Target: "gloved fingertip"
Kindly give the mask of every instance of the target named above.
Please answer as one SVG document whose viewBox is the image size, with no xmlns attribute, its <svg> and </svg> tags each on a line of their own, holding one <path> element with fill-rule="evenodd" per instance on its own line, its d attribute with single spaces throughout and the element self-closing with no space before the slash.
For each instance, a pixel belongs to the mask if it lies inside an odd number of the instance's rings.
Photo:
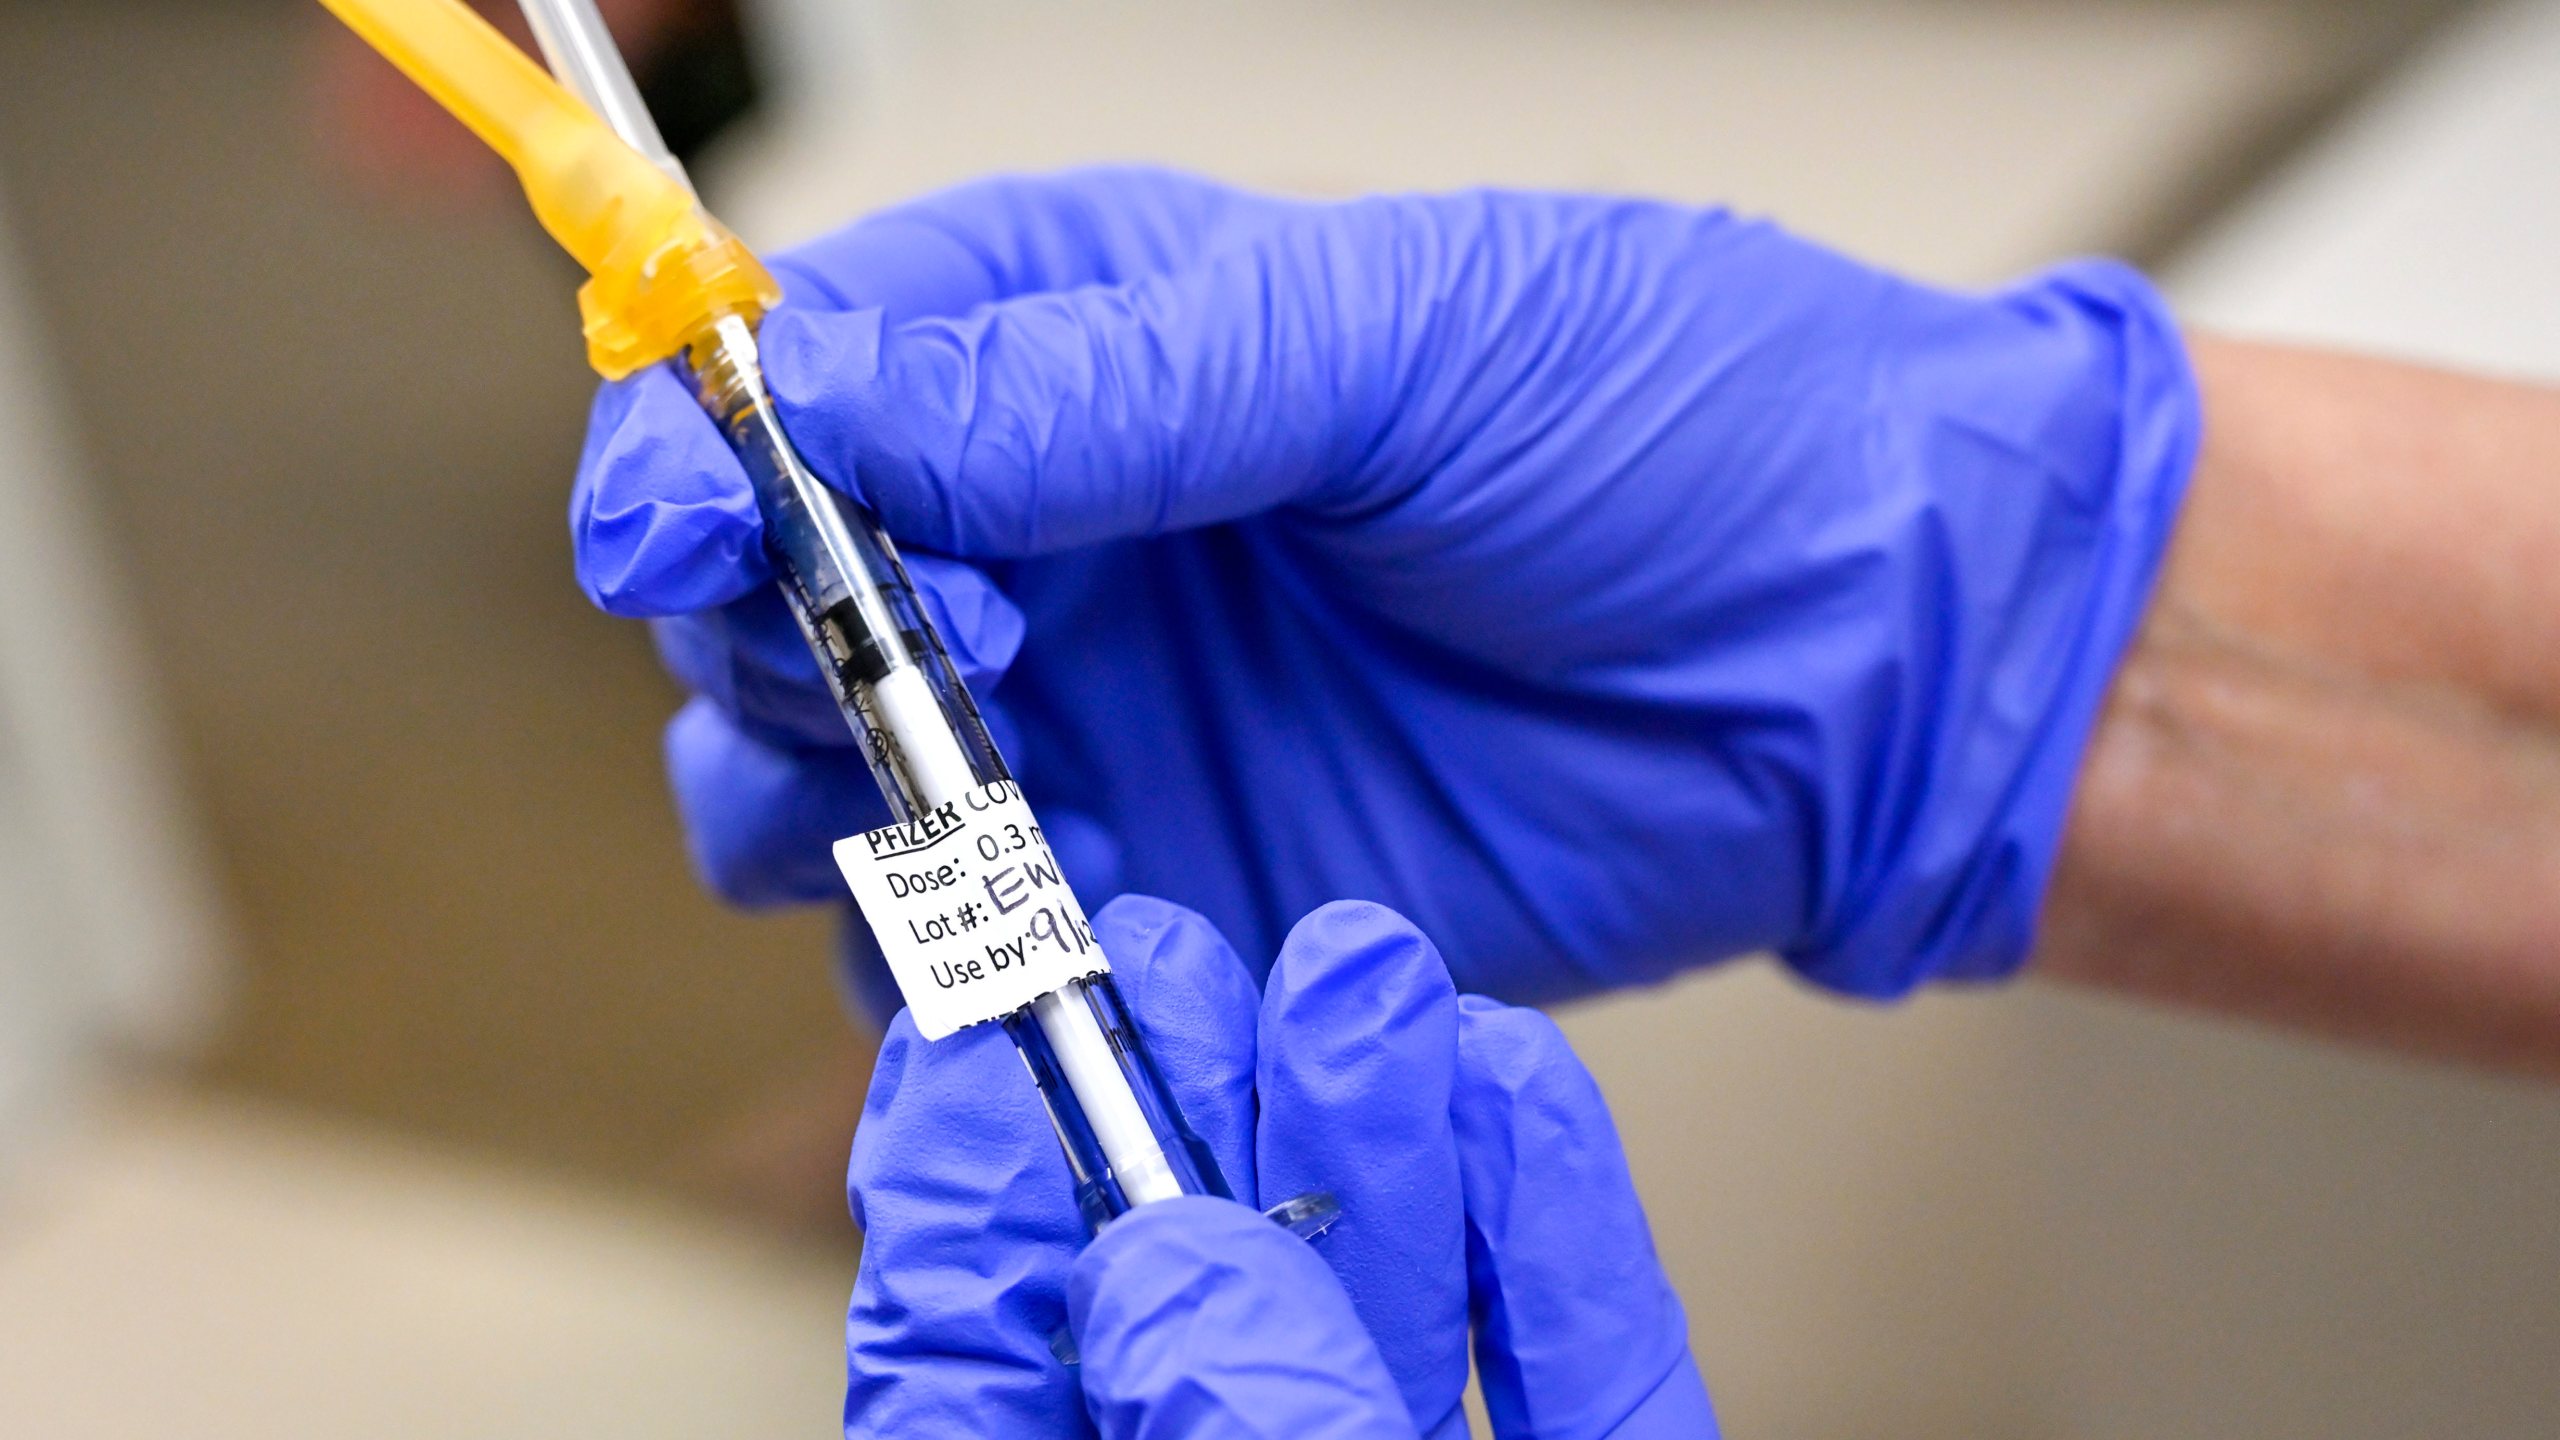
<svg viewBox="0 0 2560 1440">
<path fill-rule="evenodd" d="M 651 618 L 708 608 L 737 598 L 772 578 L 761 544 L 761 522 L 747 476 L 713 425 L 669 367 L 659 366 L 600 388 L 594 405 L 570 512 L 575 568 L 581 589 L 604 611 L 629 618 Z"/>
<path fill-rule="evenodd" d="M 875 398 L 882 381 L 883 316 L 875 309 L 834 311 L 787 306 L 768 315 L 759 331 L 759 347 L 766 375 L 784 425 L 795 446 L 829 484 L 868 503 L 864 458 L 881 444 L 880 427 L 869 420 L 884 409 Z M 894 409 L 884 417 L 894 425 Z"/>
<path fill-rule="evenodd" d="M 1161 1072 L 1194 1132 L 1208 1145 L 1232 1194 L 1250 1197 L 1257 1193 L 1252 1148 L 1258 993 L 1250 970 L 1212 923 L 1185 907 L 1145 895 L 1123 895 L 1106 904 L 1093 920 L 1096 937 L 1111 960 L 1115 977 Z"/>
<path fill-rule="evenodd" d="M 1265 1112 L 1286 1109 L 1309 1136 L 1329 1128 L 1406 1129 L 1405 1144 L 1448 1143 L 1448 1088 L 1453 1083 L 1458 1021 L 1454 986 L 1435 946 L 1400 914 L 1371 902 L 1343 901 L 1317 909 L 1292 929 L 1266 982 L 1259 1029 Z M 1274 1149 L 1295 1149 L 1299 1136 L 1265 1136 L 1266 1170 Z"/>
<path fill-rule="evenodd" d="M 1096 939 L 1109 959 L 1120 990 L 1143 1026 L 1152 1030 L 1161 1006 L 1182 1006 L 1183 998 L 1170 992 L 1211 964 L 1222 970 L 1232 954 L 1222 935 L 1194 912 L 1171 901 L 1144 894 L 1120 894 L 1109 901 L 1091 918 Z"/>
<path fill-rule="evenodd" d="M 1459 1064 L 1462 1081 L 1474 1092 L 1517 1098 L 1528 1093 L 1540 1093 L 1548 1104 L 1566 1106 L 1613 1128 L 1601 1092 L 1556 1022 L 1542 1011 L 1509 1005 L 1482 995 L 1460 996 Z"/>
<path fill-rule="evenodd" d="M 777 312 L 764 331 L 767 370 L 783 423 L 823 480 L 870 506 L 900 541 L 950 554 L 1020 554 L 1030 488 L 1017 473 L 1028 460 L 1019 453 L 1020 408 L 991 403 L 970 340 L 984 325 L 928 318 L 890 326 L 876 309 L 835 314 L 806 311 Z M 971 457 L 971 485 L 995 494 L 961 494 L 964 451 Z M 998 520 L 969 514 L 991 507 Z"/>
<path fill-rule="evenodd" d="M 1280 959 L 1272 973 L 1269 993 L 1280 1006 L 1293 1009 L 1325 1004 L 1373 1005 L 1401 1011 L 1417 1005 L 1438 1007 L 1454 1000 L 1454 986 L 1436 947 L 1410 921 L 1389 907 L 1368 901 L 1345 900 L 1329 903 L 1300 920 L 1283 943 Z"/>
<path fill-rule="evenodd" d="M 1095 912 L 1094 921 L 1098 937 L 1105 937 L 1106 949 L 1114 938 L 1128 947 L 1129 965 L 1139 964 L 1142 952 L 1153 952 L 1165 935 L 1199 918 L 1195 912 L 1175 902 L 1151 895 L 1134 893 L 1115 896 Z"/>
</svg>

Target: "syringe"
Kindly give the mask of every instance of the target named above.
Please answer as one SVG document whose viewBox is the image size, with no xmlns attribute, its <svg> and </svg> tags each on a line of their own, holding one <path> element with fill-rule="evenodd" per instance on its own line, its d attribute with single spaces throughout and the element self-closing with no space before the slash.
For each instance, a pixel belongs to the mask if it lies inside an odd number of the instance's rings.
<svg viewBox="0 0 2560 1440">
<path fill-rule="evenodd" d="M 581 296 L 593 363 L 612 377 L 681 353 L 695 377 L 697 397 L 727 436 L 753 485 L 782 590 L 898 821 L 913 823 L 1012 780 L 916 594 L 894 545 L 867 510 L 822 483 L 782 429 L 760 367 L 755 325 L 780 292 L 753 257 L 702 210 L 682 167 L 666 147 L 591 0 L 524 0 L 524 10 L 554 70 L 585 102 L 574 100 L 459 0 L 322 0 L 512 163 L 545 225 L 595 276 Z M 1107 970 L 1068 981 L 1000 1019 L 1031 1072 L 1073 1174 L 1077 1203 L 1093 1230 L 1137 1204 L 1185 1193 L 1231 1195 L 1211 1153 L 1184 1120 Z M 1329 1196 L 1310 1196 L 1274 1209 L 1273 1218 L 1305 1235 L 1319 1232 L 1336 1212 Z"/>
<path fill-rule="evenodd" d="M 1011 776 L 915 594 L 896 549 L 872 515 L 821 483 L 787 438 L 765 387 L 752 321 L 735 313 L 721 316 L 686 349 L 700 401 L 722 427 L 753 483 L 782 589 L 898 820 L 907 821 Z M 1213 1158 L 1181 1117 L 1106 973 L 1068 983 L 1005 1021 L 1038 1084 L 1077 1178 L 1079 1201 L 1092 1227 L 1138 1203 L 1184 1193 L 1229 1194 Z M 592 0 L 522 0 L 522 8 L 555 77 L 585 101 L 625 144 L 691 191 L 690 179 L 666 145 Z"/>
</svg>

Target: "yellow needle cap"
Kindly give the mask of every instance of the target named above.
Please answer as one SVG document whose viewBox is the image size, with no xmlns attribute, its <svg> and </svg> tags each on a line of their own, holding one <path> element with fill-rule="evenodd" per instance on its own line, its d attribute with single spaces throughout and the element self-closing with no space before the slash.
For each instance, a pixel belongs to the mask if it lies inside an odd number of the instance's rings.
<svg viewBox="0 0 2560 1440">
<path fill-rule="evenodd" d="M 704 212 L 687 190 L 620 140 L 605 123 L 460 0 L 321 0 L 342 20 L 480 137 L 514 168 L 542 225 L 591 274 L 579 297 L 591 365 L 607 378 L 620 378 L 683 350 L 689 340 L 722 314 L 758 315 L 780 300 L 780 287 L 748 248 Z"/>
</svg>

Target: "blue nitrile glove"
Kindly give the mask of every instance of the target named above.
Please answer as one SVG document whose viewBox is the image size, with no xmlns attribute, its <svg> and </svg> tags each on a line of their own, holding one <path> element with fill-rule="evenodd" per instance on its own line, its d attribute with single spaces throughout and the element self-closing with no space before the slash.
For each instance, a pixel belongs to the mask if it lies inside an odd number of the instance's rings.
<svg viewBox="0 0 2560 1440">
<path fill-rule="evenodd" d="M 1025 787 L 1093 894 L 1140 888 L 1192 904 L 1260 955 L 1304 907 L 1342 893 L 1391 900 L 1449 947 L 1463 988 L 1537 999 L 1657 978 L 1683 966 L 1765 946 L 1829 986 L 1887 996 L 1928 978 L 2001 976 L 2025 956 L 2087 733 L 2152 584 L 2200 429 L 2182 344 L 2153 289 L 2121 265 L 2074 263 L 1989 295 L 1921 287 L 1732 213 L 1626 200 L 1505 192 L 1293 204 L 1157 171 L 1099 171 L 980 183 L 882 213 L 783 261 L 790 301 L 763 329 L 768 368 L 791 433 L 822 472 L 863 492 L 910 547 L 973 559 L 925 574 L 964 667 L 977 672 Z M 840 894 L 826 844 L 879 818 L 872 782 L 766 581 L 746 484 L 676 377 L 661 370 L 603 392 L 573 507 L 582 582 L 610 611 L 661 617 L 664 654 L 698 699 L 674 725 L 670 764 L 701 868 L 740 900 L 808 900 Z"/>
<path fill-rule="evenodd" d="M 1110 1226 L 1077 1261 L 1069 1279 L 1069 1314 L 1078 1339 L 1096 1347 L 1082 1377 L 1090 1415 L 1102 1436 L 1200 1440 L 1217 1436 L 1416 1440 L 1420 1434 L 1342 1287 L 1314 1249 L 1254 1211 L 1227 1200 L 1188 1196 L 1142 1207 Z"/>
<path fill-rule="evenodd" d="M 1648 1437 L 1712 1435 L 1712 1410 L 1686 1346 L 1686 1318 L 1659 1265 L 1604 1100 L 1549 1020 L 1477 997 L 1459 999 L 1431 943 L 1383 906 L 1343 902 L 1315 912 L 1292 930 L 1260 998 L 1246 966 L 1202 918 L 1166 902 L 1125 896 L 1097 914 L 1094 926 L 1157 1061 L 1238 1196 L 1261 1206 L 1321 1188 L 1339 1196 L 1344 1218 L 1312 1248 L 1240 1206 L 1172 1201 L 1179 1215 L 1115 1222 L 1087 1254 L 1065 1162 L 1007 1038 L 990 1026 L 923 1043 L 904 1014 L 891 1027 L 855 1144 L 849 1184 L 866 1245 L 848 1322 L 848 1436 L 1078 1435 L 1141 1436 L 1462 1433 L 1470 1313 L 1487 1404 L 1503 1436 Z M 1083 1357 L 1079 1370 L 1055 1362 L 1048 1337 L 1070 1319 Z M 1247 1221 L 1282 1244 L 1223 1243 L 1218 1234 Z M 1309 1286 L 1308 1252 L 1326 1261 L 1340 1288 Z"/>
</svg>

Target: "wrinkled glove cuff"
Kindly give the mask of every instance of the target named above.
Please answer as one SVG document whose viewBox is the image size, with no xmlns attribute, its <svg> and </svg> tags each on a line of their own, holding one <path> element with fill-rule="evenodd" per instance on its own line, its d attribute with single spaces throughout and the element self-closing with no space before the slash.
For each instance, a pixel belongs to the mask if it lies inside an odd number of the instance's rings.
<svg viewBox="0 0 2560 1440">
<path fill-rule="evenodd" d="M 1788 959 L 1811 980 L 1850 993 L 1891 998 L 1931 979 L 1989 980 L 2011 975 L 2029 956 L 2083 756 L 2114 677 L 2144 615 L 2196 460 L 2202 409 L 2184 343 L 2164 300 L 2141 274 L 2111 261 L 2065 264 L 1987 299 L 1917 293 L 1914 339 L 1879 380 L 1885 417 L 1867 443 L 1921 498 L 1896 531 L 1912 629 L 1899 654 L 1942 662 L 1925 684 L 1905 673 L 1880 685 L 1880 744 L 1842 808 L 1825 922 Z"/>
</svg>

